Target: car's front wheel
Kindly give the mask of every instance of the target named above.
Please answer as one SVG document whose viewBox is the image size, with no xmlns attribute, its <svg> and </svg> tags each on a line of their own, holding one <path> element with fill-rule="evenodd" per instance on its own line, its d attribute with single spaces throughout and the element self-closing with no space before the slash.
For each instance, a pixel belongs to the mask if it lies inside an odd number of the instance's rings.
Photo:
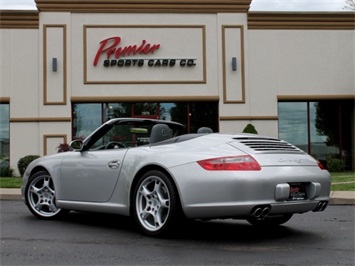
<svg viewBox="0 0 355 266">
<path fill-rule="evenodd" d="M 152 170 L 141 176 L 134 189 L 133 200 L 132 204 L 133 210 L 133 216 L 139 228 L 146 234 L 153 236 L 164 235 L 171 231 L 181 216 L 180 213 L 180 207 L 179 198 L 173 183 L 165 173 L 156 170 Z"/>
<path fill-rule="evenodd" d="M 26 204 L 31 212 L 36 216 L 40 218 L 47 219 L 57 218 L 62 215 L 68 212 L 67 210 L 63 210 L 57 207 L 55 201 L 56 193 L 52 178 L 46 171 L 41 171 L 31 176 L 25 190 L 25 198 Z"/>
<path fill-rule="evenodd" d="M 268 217 L 264 219 L 259 219 L 252 217 L 247 219 L 247 221 L 253 225 L 258 226 L 275 226 L 283 224 L 290 220 L 292 218 L 293 214 L 282 214 L 284 215 L 280 215 L 272 217 Z"/>
</svg>

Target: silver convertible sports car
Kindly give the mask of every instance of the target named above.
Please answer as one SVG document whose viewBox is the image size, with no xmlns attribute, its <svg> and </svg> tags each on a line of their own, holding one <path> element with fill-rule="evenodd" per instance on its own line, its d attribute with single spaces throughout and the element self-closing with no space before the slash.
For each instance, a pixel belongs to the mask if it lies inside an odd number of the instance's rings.
<svg viewBox="0 0 355 266">
<path fill-rule="evenodd" d="M 186 219 L 207 219 L 224 218 L 245 219 L 253 225 L 277 225 L 285 223 L 296 213 L 324 211 L 328 203 L 331 183 L 331 176 L 318 161 L 293 145 L 282 140 L 251 134 L 239 134 L 231 135 L 211 132 L 206 128 L 202 128 L 198 133 L 182 134 L 184 126 L 178 123 L 168 121 L 136 118 L 118 118 L 107 121 L 84 140 L 75 140 L 70 145 L 72 151 L 39 158 L 29 165 L 23 177 L 22 194 L 24 202 L 35 216 L 45 219 L 52 219 L 67 214 L 70 210 L 108 213 L 131 216 L 143 233 L 153 236 L 169 233 Z"/>
</svg>

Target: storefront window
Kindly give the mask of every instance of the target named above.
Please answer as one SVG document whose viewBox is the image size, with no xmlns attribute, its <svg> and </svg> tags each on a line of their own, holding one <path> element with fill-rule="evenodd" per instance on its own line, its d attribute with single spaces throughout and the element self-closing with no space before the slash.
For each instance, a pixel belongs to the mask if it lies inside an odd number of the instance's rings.
<svg viewBox="0 0 355 266">
<path fill-rule="evenodd" d="M 172 109 L 175 105 L 174 103 L 160 103 L 160 119 L 164 120 L 171 121 L 173 120 L 171 115 Z"/>
<path fill-rule="evenodd" d="M 170 110 L 171 117 L 173 121 L 179 122 L 186 125 L 186 131 L 189 133 L 196 133 L 199 127 L 207 127 L 211 128 L 215 132 L 219 132 L 218 123 L 218 116 L 219 118 L 218 109 L 218 102 L 193 102 L 191 103 L 176 103 Z"/>
<path fill-rule="evenodd" d="M 134 106 L 133 111 L 131 116 L 134 117 L 141 117 L 155 119 L 160 119 L 160 115 L 159 104 L 157 103 L 136 103 L 132 106 Z"/>
<path fill-rule="evenodd" d="M 94 130 L 103 123 L 109 119 L 123 117 L 136 117 L 158 119 L 179 122 L 186 126 L 186 132 L 197 132 L 197 129 L 201 127 L 210 127 L 214 132 L 218 131 L 218 102 L 203 102 L 189 103 L 185 102 L 167 103 L 158 103 L 150 102 L 148 103 L 79 103 L 73 104 L 73 138 L 85 138 Z"/>
<path fill-rule="evenodd" d="M 279 137 L 290 142 L 313 156 L 317 159 L 327 164 L 330 160 L 339 159 L 344 163 L 345 169 L 350 170 L 354 168 L 354 101 L 348 101 L 345 100 L 341 101 L 298 102 L 279 102 L 278 106 L 279 118 Z"/>
<path fill-rule="evenodd" d="M 87 104 L 74 104 L 73 109 L 73 139 L 80 138 L 85 138 L 93 131 L 102 124 L 102 108 L 101 104 L 95 104 L 89 103 Z"/>
<path fill-rule="evenodd" d="M 190 114 L 190 132 L 195 133 L 201 127 L 207 127 L 211 128 L 214 132 L 218 132 L 218 108 L 217 104 L 208 103 L 202 102 L 197 102 L 195 103 L 191 103 L 189 108 Z"/>
<path fill-rule="evenodd" d="M 179 103 L 175 103 L 170 109 L 170 112 L 171 120 L 174 121 L 178 122 L 186 126 L 186 131 L 189 132 L 190 124 L 189 125 L 190 118 L 189 113 L 190 115 L 189 108 L 189 104 L 185 102 L 177 102 Z"/>
<path fill-rule="evenodd" d="M 105 103 L 107 104 L 103 104 L 104 114 L 105 115 L 103 119 L 104 122 L 113 118 L 126 117 L 130 117 L 131 113 L 132 104 L 130 103 Z"/>
<path fill-rule="evenodd" d="M 9 165 L 9 135 L 9 104 L 2 104 L 4 103 L 0 104 L 0 166 L 1 168 L 10 166 Z"/>
<path fill-rule="evenodd" d="M 307 103 L 303 102 L 281 102 L 278 104 L 279 128 L 279 138 L 280 138 L 293 144 L 305 151 L 308 152 L 308 139 L 307 116 Z"/>
<path fill-rule="evenodd" d="M 336 157 L 339 153 L 339 145 L 335 145 L 335 143 L 329 141 L 333 133 L 337 131 L 338 126 L 328 131 L 321 130 L 324 128 L 326 122 L 322 117 L 321 110 L 322 103 L 318 102 L 309 102 L 310 128 L 310 146 L 311 144 L 310 150 L 313 156 L 322 161 L 326 161 L 328 156 L 328 158 L 332 157 Z"/>
</svg>

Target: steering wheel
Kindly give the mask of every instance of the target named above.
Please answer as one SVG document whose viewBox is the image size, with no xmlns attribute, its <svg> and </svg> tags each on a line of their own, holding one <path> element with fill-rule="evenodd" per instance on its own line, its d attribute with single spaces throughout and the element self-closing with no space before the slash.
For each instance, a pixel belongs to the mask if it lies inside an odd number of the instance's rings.
<svg viewBox="0 0 355 266">
<path fill-rule="evenodd" d="M 105 149 L 114 149 L 121 148 L 125 148 L 125 145 L 123 143 L 117 142 L 109 142 L 105 147 Z"/>
</svg>

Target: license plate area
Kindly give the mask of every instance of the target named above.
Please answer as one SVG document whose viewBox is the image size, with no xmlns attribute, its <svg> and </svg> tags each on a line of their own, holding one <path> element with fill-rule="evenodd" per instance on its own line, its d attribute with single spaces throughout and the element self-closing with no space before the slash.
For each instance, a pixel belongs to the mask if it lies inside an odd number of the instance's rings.
<svg viewBox="0 0 355 266">
<path fill-rule="evenodd" d="M 296 182 L 292 183 L 289 183 L 290 189 L 288 201 L 294 201 L 303 200 L 307 199 L 306 187 L 306 183 Z"/>
</svg>

